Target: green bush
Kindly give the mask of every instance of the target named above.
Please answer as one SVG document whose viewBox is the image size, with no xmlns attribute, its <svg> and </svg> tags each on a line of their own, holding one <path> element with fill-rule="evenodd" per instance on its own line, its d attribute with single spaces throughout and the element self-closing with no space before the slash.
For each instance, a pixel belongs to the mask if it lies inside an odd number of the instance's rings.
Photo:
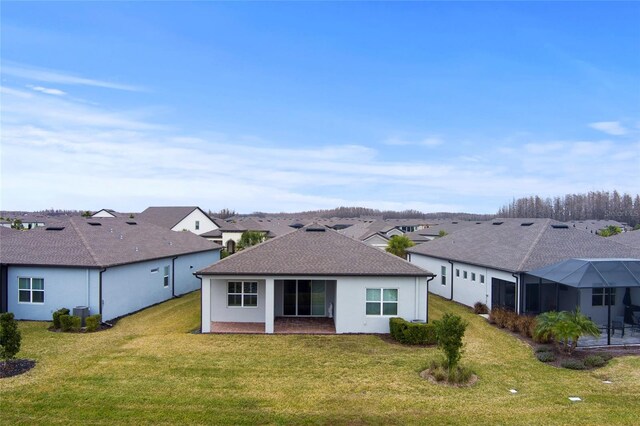
<svg viewBox="0 0 640 426">
<path fill-rule="evenodd" d="M 573 359 L 568 359 L 561 362 L 560 366 L 567 369 L 578 370 L 582 370 L 586 369 L 586 366 L 584 362 L 579 360 Z"/>
<path fill-rule="evenodd" d="M 536 356 L 539 361 L 544 362 L 550 362 L 555 361 L 555 355 L 551 352 L 546 351 L 544 352 L 540 352 L 536 353 Z"/>
<path fill-rule="evenodd" d="M 66 308 L 62 308 L 58 310 L 53 312 L 52 316 L 54 329 L 60 329 L 61 327 L 60 321 L 59 318 L 61 315 L 68 315 L 70 314 L 70 310 Z"/>
<path fill-rule="evenodd" d="M 601 367 L 607 364 L 607 361 L 603 359 L 600 355 L 589 355 L 591 356 L 587 356 L 584 360 L 584 364 L 588 367 Z"/>
<path fill-rule="evenodd" d="M 101 315 L 99 314 L 95 314 L 97 315 L 92 315 L 87 317 L 85 321 L 86 325 L 86 331 L 89 332 L 95 332 L 99 327 L 101 323 Z"/>
<path fill-rule="evenodd" d="M 613 357 L 610 353 L 606 352 L 601 352 L 603 353 L 597 354 L 605 361 L 610 361 Z"/>
<path fill-rule="evenodd" d="M 443 351 L 447 361 L 447 366 L 450 373 L 456 368 L 462 354 L 462 348 L 463 344 L 462 340 L 468 323 L 459 316 L 449 313 L 445 313 L 441 319 L 434 321 L 437 339 L 437 346 Z"/>
<path fill-rule="evenodd" d="M 473 307 L 474 313 L 479 314 L 487 314 L 489 311 L 487 305 L 481 302 L 476 302 Z"/>
<path fill-rule="evenodd" d="M 14 317 L 14 313 L 8 312 L 6 313 L 0 314 L 0 359 L 10 360 L 14 358 L 16 354 L 20 351 L 21 341 L 21 334 L 18 328 L 17 322 Z"/>
<path fill-rule="evenodd" d="M 416 323 L 412 323 L 400 318 L 390 318 L 390 335 L 396 340 L 401 343 L 411 345 L 431 345 L 436 343 L 436 335 L 434 326 L 432 324 Z"/>
<path fill-rule="evenodd" d="M 71 317 L 71 315 L 65 314 L 58 316 L 59 319 L 61 331 L 66 332 L 70 331 L 72 326 Z"/>
<path fill-rule="evenodd" d="M 474 373 L 472 370 L 464 366 L 458 366 L 452 370 L 447 369 L 447 360 L 440 360 L 438 361 L 432 361 L 430 365 L 429 372 L 434 379 L 439 382 L 446 381 L 451 384 L 464 384 L 468 383 Z"/>
<path fill-rule="evenodd" d="M 71 324 L 71 331 L 78 332 L 76 331 L 80 331 L 82 322 L 81 317 L 73 315 L 70 316 Z"/>
</svg>

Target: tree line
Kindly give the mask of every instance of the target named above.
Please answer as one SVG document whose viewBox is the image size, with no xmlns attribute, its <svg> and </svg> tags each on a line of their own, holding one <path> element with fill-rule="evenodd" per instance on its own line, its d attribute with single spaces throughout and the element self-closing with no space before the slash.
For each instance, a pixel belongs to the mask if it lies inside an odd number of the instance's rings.
<svg viewBox="0 0 640 426">
<path fill-rule="evenodd" d="M 568 194 L 551 198 L 542 198 L 537 195 L 515 199 L 498 210 L 497 216 L 508 218 L 551 218 L 561 221 L 584 220 L 613 220 L 627 224 L 632 227 L 640 223 L 640 195 L 621 194 L 616 190 L 611 191 L 595 191 L 579 194 Z"/>
</svg>

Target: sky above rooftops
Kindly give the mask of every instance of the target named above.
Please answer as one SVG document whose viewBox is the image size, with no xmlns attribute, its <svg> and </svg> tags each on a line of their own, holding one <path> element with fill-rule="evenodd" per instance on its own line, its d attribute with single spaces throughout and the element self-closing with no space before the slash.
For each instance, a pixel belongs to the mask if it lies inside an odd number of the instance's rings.
<svg viewBox="0 0 640 426">
<path fill-rule="evenodd" d="M 305 210 L 350 205 L 384 209 L 492 213 L 514 197 L 619 189 L 634 194 L 640 192 L 640 8 L 640 3 L 589 2 L 535 3 L 167 3 L 2 3 L 1 23 L 1 210 L 34 210 L 54 207 L 99 210 L 140 211 L 150 205 L 198 205 L 205 209 L 231 208 L 240 212 Z"/>
</svg>

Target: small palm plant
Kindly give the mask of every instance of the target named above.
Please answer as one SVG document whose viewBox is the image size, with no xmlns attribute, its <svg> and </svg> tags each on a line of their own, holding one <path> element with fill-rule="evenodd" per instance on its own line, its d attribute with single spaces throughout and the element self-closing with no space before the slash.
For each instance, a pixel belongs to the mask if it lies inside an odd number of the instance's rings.
<svg viewBox="0 0 640 426">
<path fill-rule="evenodd" d="M 386 251 L 399 257 L 406 259 L 407 255 L 406 249 L 407 249 L 415 245 L 407 236 L 394 235 L 389 239 Z"/>
<path fill-rule="evenodd" d="M 537 337 L 545 338 L 552 337 L 554 340 L 559 350 L 571 354 L 576 347 L 580 337 L 588 335 L 596 337 L 600 336 L 600 331 L 595 323 L 586 316 L 580 312 L 579 306 L 573 311 L 569 312 L 567 311 L 557 312 L 553 311 L 540 314 L 537 318 L 537 324 L 535 332 Z"/>
</svg>

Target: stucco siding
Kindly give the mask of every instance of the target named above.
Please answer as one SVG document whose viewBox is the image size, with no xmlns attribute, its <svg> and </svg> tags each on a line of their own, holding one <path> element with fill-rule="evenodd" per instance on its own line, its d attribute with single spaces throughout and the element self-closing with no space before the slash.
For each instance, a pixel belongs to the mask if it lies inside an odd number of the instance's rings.
<svg viewBox="0 0 640 426">
<path fill-rule="evenodd" d="M 183 255 L 175 259 L 175 274 L 174 281 L 175 289 L 174 291 L 176 295 L 184 294 L 196 290 L 200 288 L 200 281 L 197 277 L 193 275 L 195 272 L 215 263 L 220 260 L 220 250 Z"/>
<path fill-rule="evenodd" d="M 198 209 L 196 209 L 193 211 L 172 228 L 172 230 L 177 231 L 182 231 L 184 230 L 192 232 L 198 235 L 218 229 L 217 225 L 213 222 L 214 221 Z M 199 229 L 196 229 L 196 221 L 200 222 L 199 223 Z"/>
<path fill-rule="evenodd" d="M 220 321 L 223 322 L 265 322 L 265 279 L 260 280 L 240 277 L 229 279 L 210 279 L 210 320 L 214 322 Z M 227 306 L 227 281 L 258 281 L 258 300 L 257 307 L 231 307 Z M 203 278 L 204 281 L 209 278 Z"/>
<path fill-rule="evenodd" d="M 9 312 L 14 312 L 16 319 L 51 321 L 53 312 L 61 308 L 67 308 L 71 310 L 77 306 L 89 306 L 91 315 L 99 312 L 98 270 L 94 269 L 78 268 L 14 266 L 9 266 L 7 274 L 8 288 L 8 294 L 7 307 Z M 44 278 L 44 303 L 19 303 L 18 277 L 29 278 Z"/>
</svg>

